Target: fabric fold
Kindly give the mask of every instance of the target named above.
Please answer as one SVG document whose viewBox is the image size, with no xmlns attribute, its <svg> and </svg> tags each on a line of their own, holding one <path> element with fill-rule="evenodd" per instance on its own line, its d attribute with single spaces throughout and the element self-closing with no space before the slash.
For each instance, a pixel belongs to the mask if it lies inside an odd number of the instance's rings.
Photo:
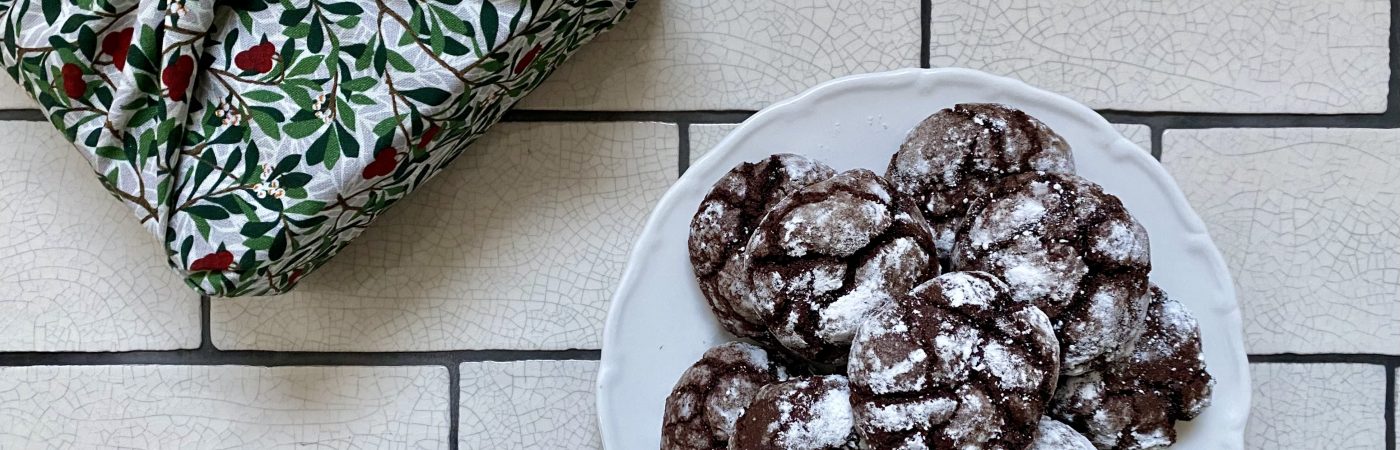
<svg viewBox="0 0 1400 450">
<path fill-rule="evenodd" d="M 17 0 L 0 4 L 5 48 L 0 62 L 36 98 L 47 116 L 87 157 L 104 186 L 132 209 L 139 221 L 161 241 L 171 264 L 193 288 L 216 297 L 283 293 L 336 254 L 379 215 L 446 166 L 578 47 L 622 18 L 632 4 L 624 0 L 420 1 L 374 0 L 268 2 L 264 0 L 75 1 Z"/>
</svg>

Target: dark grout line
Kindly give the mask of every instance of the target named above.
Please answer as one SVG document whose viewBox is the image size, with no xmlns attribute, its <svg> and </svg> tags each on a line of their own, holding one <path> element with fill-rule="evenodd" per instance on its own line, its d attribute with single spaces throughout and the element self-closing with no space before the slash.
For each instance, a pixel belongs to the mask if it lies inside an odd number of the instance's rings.
<svg viewBox="0 0 1400 450">
<path fill-rule="evenodd" d="M 1385 407 L 1385 428 L 1386 450 L 1397 450 L 1397 442 L 1396 419 L 1396 366 L 1389 366 L 1386 368 Z"/>
<path fill-rule="evenodd" d="M 201 341 L 198 349 L 204 351 L 217 350 L 212 343 L 211 301 L 209 295 L 200 295 L 200 311 Z"/>
<path fill-rule="evenodd" d="M 1390 34 L 1388 42 L 1389 54 L 1389 68 L 1390 72 L 1387 96 L 1387 115 L 1393 118 L 1400 114 L 1400 58 L 1400 20 L 1400 0 L 1390 0 Z M 1393 126 L 1400 126 L 1400 118 L 1391 122 Z M 1391 450 L 1397 450 L 1392 446 L 1396 445 L 1394 440 L 1390 440 Z"/>
<path fill-rule="evenodd" d="M 932 0 L 920 0 L 921 37 L 920 62 L 920 68 L 931 68 L 931 38 Z"/>
<path fill-rule="evenodd" d="M 1196 113 L 1174 112 L 1147 112 L 1112 110 L 1096 110 L 1112 123 L 1136 123 L 1164 129 L 1243 128 L 1393 128 L 1400 127 L 1400 115 L 1389 112 L 1378 114 L 1342 114 L 1322 115 L 1300 114 L 1250 113 Z"/>
<path fill-rule="evenodd" d="M 566 110 L 511 110 L 504 115 L 503 122 L 575 122 L 628 121 L 647 121 L 681 123 L 740 123 L 756 112 L 749 110 L 702 110 L 680 111 L 588 111 Z"/>
<path fill-rule="evenodd" d="M 449 422 L 448 450 L 458 450 L 460 443 L 460 427 L 459 429 L 461 411 L 460 400 L 460 365 L 456 364 L 448 364 L 447 366 L 449 377 Z"/>
<path fill-rule="evenodd" d="M 1366 364 L 1381 365 L 1390 368 L 1400 367 L 1400 355 L 1377 354 L 1367 353 L 1317 353 L 1313 354 L 1281 353 L 1279 354 L 1249 354 L 1248 358 L 1250 363 L 1291 363 L 1314 364 Z"/>
<path fill-rule="evenodd" d="M 36 109 L 21 109 L 19 110 L 0 110 L 0 121 L 47 121 L 47 119 L 42 112 Z"/>
<path fill-rule="evenodd" d="M 1161 161 L 1163 152 L 1163 136 L 1165 129 L 1149 125 L 1150 135 L 1151 136 L 1150 141 L 1151 148 L 1149 150 L 1154 159 Z"/>
<path fill-rule="evenodd" d="M 600 350 L 575 349 L 571 350 L 466 350 L 411 352 L 330 352 L 196 349 L 191 350 L 111 352 L 0 352 L 0 366 L 79 365 L 220 365 L 277 366 L 383 366 L 454 365 L 466 362 L 544 360 L 600 360 Z"/>
<path fill-rule="evenodd" d="M 678 169 L 678 177 L 682 175 L 688 170 L 690 158 L 690 123 L 686 122 L 677 122 L 678 132 Z"/>
</svg>

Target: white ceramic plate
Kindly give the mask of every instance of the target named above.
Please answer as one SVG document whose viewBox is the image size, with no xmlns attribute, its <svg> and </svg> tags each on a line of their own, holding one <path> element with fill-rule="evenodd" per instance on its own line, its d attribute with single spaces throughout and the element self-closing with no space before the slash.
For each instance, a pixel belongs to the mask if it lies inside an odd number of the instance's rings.
<svg viewBox="0 0 1400 450">
<path fill-rule="evenodd" d="M 598 409 L 605 448 L 616 450 L 655 450 L 659 445 L 664 400 L 683 371 L 711 346 L 733 339 L 715 322 L 693 276 L 687 248 L 688 223 L 713 183 L 735 165 L 780 152 L 800 153 L 821 160 L 838 170 L 864 167 L 881 173 L 909 130 L 929 114 L 962 102 L 997 102 L 1019 108 L 1044 121 L 1071 144 L 1079 174 L 1117 195 L 1151 235 L 1153 281 L 1192 310 L 1199 320 L 1207 368 L 1216 380 L 1211 406 L 1194 421 L 1180 423 L 1178 449 L 1241 449 L 1251 390 L 1241 332 L 1241 319 L 1228 270 L 1202 223 L 1172 179 L 1149 153 L 1120 135 L 1105 119 L 1081 104 L 1014 80 L 963 69 L 915 69 L 840 78 L 764 109 L 745 122 L 685 173 L 660 201 L 637 242 L 610 309 L 598 379 Z"/>
</svg>

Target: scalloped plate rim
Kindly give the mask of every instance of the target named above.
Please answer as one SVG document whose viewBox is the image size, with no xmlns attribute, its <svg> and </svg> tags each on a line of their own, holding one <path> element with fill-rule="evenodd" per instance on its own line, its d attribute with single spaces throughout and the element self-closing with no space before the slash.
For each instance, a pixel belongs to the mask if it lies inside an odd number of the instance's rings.
<svg viewBox="0 0 1400 450">
<path fill-rule="evenodd" d="M 659 240 L 665 236 L 662 227 L 665 212 L 674 210 L 687 194 L 703 196 L 711 184 L 705 174 L 723 174 L 728 168 L 715 167 L 723 154 L 735 151 L 734 144 L 783 120 L 786 116 L 807 114 L 803 107 L 828 97 L 871 88 L 885 88 L 903 83 L 969 82 L 1008 96 L 1022 96 L 1050 109 L 1059 110 L 1087 123 L 1105 136 L 1111 136 L 1104 146 L 1108 157 L 1119 163 L 1136 165 L 1150 175 L 1151 180 L 1168 198 L 1170 208 L 1191 239 L 1178 243 L 1207 260 L 1217 278 L 1213 289 L 1224 295 L 1209 309 L 1224 323 L 1224 345 L 1231 353 L 1230 367 L 1208 367 L 1216 378 L 1217 389 L 1222 385 L 1220 371 L 1227 370 L 1232 386 L 1244 386 L 1244 391 L 1236 392 L 1233 404 L 1221 405 L 1218 401 L 1209 408 L 1224 408 L 1228 436 L 1218 436 L 1215 441 L 1233 449 L 1243 448 L 1243 438 L 1250 402 L 1248 364 L 1244 349 L 1241 314 L 1227 265 L 1208 233 L 1204 223 L 1191 207 L 1174 180 L 1160 163 L 1114 129 L 1108 121 L 1088 107 L 1063 96 L 1028 85 L 1021 81 L 964 68 L 940 68 L 936 69 L 905 69 L 841 77 L 812 87 L 799 94 L 777 102 L 759 111 L 740 124 L 681 176 L 658 201 L 629 254 L 628 262 L 609 307 L 596 383 L 597 417 L 604 448 L 617 449 L 620 433 L 611 429 L 614 424 L 609 414 L 614 408 L 607 394 L 620 373 L 621 332 L 620 315 L 628 308 L 642 274 L 641 262 L 654 253 Z M 1082 150 L 1075 147 L 1076 161 Z"/>
</svg>

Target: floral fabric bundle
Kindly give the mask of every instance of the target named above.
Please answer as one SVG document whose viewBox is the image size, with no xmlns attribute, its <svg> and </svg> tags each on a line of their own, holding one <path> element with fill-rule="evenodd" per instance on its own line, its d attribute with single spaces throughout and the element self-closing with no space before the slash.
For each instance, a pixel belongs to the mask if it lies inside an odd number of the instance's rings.
<svg viewBox="0 0 1400 450">
<path fill-rule="evenodd" d="M 623 18 L 632 0 L 0 0 L 4 46 L 0 58 L 8 72 L 35 97 L 45 114 L 90 161 L 100 182 L 135 213 L 136 218 L 158 238 L 172 264 L 196 290 L 219 297 L 282 293 L 333 256 L 380 214 L 442 169 L 578 47 Z"/>
</svg>

